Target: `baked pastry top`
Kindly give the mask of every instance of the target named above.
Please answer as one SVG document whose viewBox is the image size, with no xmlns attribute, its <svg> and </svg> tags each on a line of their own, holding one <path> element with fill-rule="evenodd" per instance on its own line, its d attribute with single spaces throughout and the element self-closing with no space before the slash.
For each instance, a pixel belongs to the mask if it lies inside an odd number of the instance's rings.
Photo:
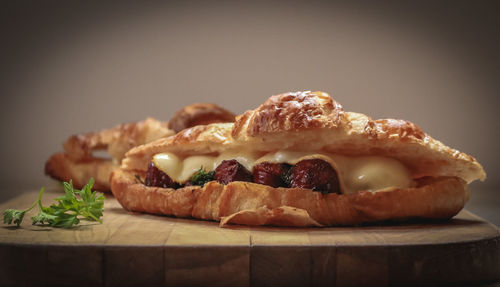
<svg viewBox="0 0 500 287">
<path fill-rule="evenodd" d="M 121 124 L 114 127 L 96 132 L 92 132 L 70 136 L 63 144 L 64 152 L 56 153 L 50 156 L 45 165 L 45 173 L 55 179 L 62 181 L 71 181 L 76 188 L 82 188 L 92 177 L 95 181 L 94 188 L 100 191 L 110 191 L 109 178 L 110 174 L 114 169 L 118 168 L 126 152 L 133 147 L 144 144 L 163 137 L 171 136 L 175 133 L 167 127 L 167 123 L 152 118 L 148 118 L 142 121 L 131 123 Z M 105 150 L 110 158 L 105 158 L 97 156 L 92 153 L 97 150 Z"/>
<path fill-rule="evenodd" d="M 425 133 L 416 125 L 405 120 L 387 119 L 374 120 L 363 114 L 343 111 L 343 107 L 324 92 L 297 92 L 282 94 L 270 97 L 265 103 L 256 109 L 248 111 L 237 117 L 236 123 L 214 124 L 192 127 L 181 132 L 172 137 L 165 138 L 129 150 L 121 168 L 128 170 L 145 171 L 148 163 L 154 154 L 162 152 L 172 152 L 187 155 L 220 152 L 230 149 L 250 149 L 265 152 L 279 150 L 296 150 L 319 151 L 352 156 L 371 155 L 387 156 L 398 159 L 409 168 L 414 178 L 426 176 L 457 176 L 468 182 L 479 179 L 484 180 L 486 175 L 481 165 L 471 156 L 449 147 Z"/>
<path fill-rule="evenodd" d="M 95 181 L 94 188 L 100 191 L 110 191 L 109 179 L 111 172 L 119 166 L 127 151 L 134 147 L 151 142 L 160 138 L 171 136 L 184 129 L 200 124 L 227 122 L 234 122 L 235 114 L 217 105 L 208 103 L 196 103 L 184 107 L 176 112 L 169 122 L 160 121 L 149 117 L 142 121 L 122 124 L 95 132 L 84 133 L 70 136 L 63 144 L 64 152 L 52 154 L 45 164 L 45 173 L 55 179 L 63 181 L 72 181 L 75 188 L 82 188 L 92 177 Z M 108 158 L 104 158 L 93 153 L 97 151 L 106 151 Z"/>
</svg>

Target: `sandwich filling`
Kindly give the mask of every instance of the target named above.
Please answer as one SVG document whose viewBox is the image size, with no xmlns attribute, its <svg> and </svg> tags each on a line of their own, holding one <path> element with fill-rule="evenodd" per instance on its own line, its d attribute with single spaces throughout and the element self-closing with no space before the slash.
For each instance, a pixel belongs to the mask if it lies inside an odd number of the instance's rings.
<svg viewBox="0 0 500 287">
<path fill-rule="evenodd" d="M 406 167 L 399 161 L 393 158 L 378 156 L 347 156 L 325 153 L 316 153 L 292 151 L 280 151 L 268 153 L 244 152 L 240 150 L 216 154 L 181 157 L 172 153 L 160 153 L 155 155 L 148 169 L 145 185 L 174 188 L 190 185 L 202 185 L 206 182 L 213 180 L 226 184 L 232 181 L 245 181 L 268 185 L 274 187 L 307 188 L 324 193 L 335 193 L 350 194 L 360 191 L 380 192 L 401 188 L 409 188 L 415 185 L 410 173 Z"/>
</svg>

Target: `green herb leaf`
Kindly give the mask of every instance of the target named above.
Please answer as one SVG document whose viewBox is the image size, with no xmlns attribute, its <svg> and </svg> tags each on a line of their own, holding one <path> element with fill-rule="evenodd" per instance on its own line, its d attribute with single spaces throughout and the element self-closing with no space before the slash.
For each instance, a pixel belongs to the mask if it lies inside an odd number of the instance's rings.
<svg viewBox="0 0 500 287">
<path fill-rule="evenodd" d="M 39 211 L 41 212 L 35 216 L 34 216 L 31 218 L 33 223 L 32 224 L 34 225 L 38 223 L 43 224 L 49 224 L 57 219 L 57 216 L 52 214 L 49 212 L 45 212 L 44 209 L 49 209 L 47 208 L 41 208 L 43 209 Z"/>
<path fill-rule="evenodd" d="M 57 203 L 46 207 L 43 206 L 41 200 L 44 189 L 42 188 L 37 199 L 32 206 L 25 210 L 19 210 L 9 209 L 4 212 L 4 223 L 10 224 L 13 222 L 19 226 L 26 212 L 30 210 L 38 204 L 40 212 L 31 218 L 34 224 L 47 224 L 53 227 L 69 228 L 80 223 L 80 219 L 95 221 L 102 223 L 101 217 L 103 216 L 104 202 L 105 197 L 101 194 L 92 191 L 94 180 L 90 179 L 88 183 L 80 190 L 73 188 L 72 181 L 63 183 L 65 194 L 55 199 Z"/>
<path fill-rule="evenodd" d="M 214 171 L 210 171 L 208 172 L 203 169 L 203 167 L 202 167 L 194 174 L 193 175 L 190 180 L 192 185 L 204 186 L 204 184 L 214 179 Z"/>
<path fill-rule="evenodd" d="M 12 224 L 12 222 L 18 226 L 20 226 L 25 214 L 29 211 L 34 208 L 41 199 L 41 197 L 44 191 L 43 187 L 40 191 L 37 201 L 34 202 L 31 206 L 24 210 L 20 210 L 10 209 L 5 210 L 3 214 L 4 216 L 4 220 L 3 218 L 4 223 L 8 224 Z"/>
<path fill-rule="evenodd" d="M 289 168 L 286 172 L 281 175 L 281 178 L 286 185 L 286 186 L 290 186 L 291 184 L 291 176 L 293 169 L 293 167 Z"/>
<path fill-rule="evenodd" d="M 52 227 L 56 227 L 69 228 L 73 226 L 73 225 L 77 225 L 80 221 L 77 214 L 61 213 L 54 219 L 54 220 L 49 223 Z"/>
<path fill-rule="evenodd" d="M 7 224 L 11 224 L 13 221 L 18 227 L 21 223 L 26 212 L 24 211 L 12 209 L 8 209 L 3 212 L 4 217 L 3 221 Z"/>
</svg>

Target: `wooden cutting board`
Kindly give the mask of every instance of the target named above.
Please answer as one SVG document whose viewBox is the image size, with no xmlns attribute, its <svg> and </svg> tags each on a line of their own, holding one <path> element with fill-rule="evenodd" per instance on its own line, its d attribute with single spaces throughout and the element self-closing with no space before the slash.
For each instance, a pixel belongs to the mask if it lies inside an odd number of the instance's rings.
<svg viewBox="0 0 500 287">
<path fill-rule="evenodd" d="M 30 225 L 30 214 L 26 214 L 24 224 L 19 228 L 3 224 L 0 229 L 0 286 L 48 285 L 53 286 L 235 286 L 357 286 L 431 285 L 477 283 L 500 279 L 500 233 L 497 227 L 467 211 L 463 211 L 450 221 L 440 222 L 418 222 L 394 225 L 326 228 L 286 228 L 234 226 L 221 228 L 214 222 L 130 213 L 123 210 L 112 196 L 106 196 L 103 224 L 87 223 L 68 230 Z M 20 196 L 0 205 L 0 210 L 27 207 L 37 198 L 37 191 Z M 44 203 L 48 204 L 63 191 L 58 188 L 45 192 Z"/>
</svg>

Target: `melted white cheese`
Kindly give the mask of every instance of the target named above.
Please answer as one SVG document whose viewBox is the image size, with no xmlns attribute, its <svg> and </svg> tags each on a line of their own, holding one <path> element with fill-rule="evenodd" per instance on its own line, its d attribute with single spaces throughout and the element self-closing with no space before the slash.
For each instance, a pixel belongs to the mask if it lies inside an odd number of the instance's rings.
<svg viewBox="0 0 500 287">
<path fill-rule="evenodd" d="M 183 162 L 179 157 L 174 154 L 170 153 L 159 153 L 161 154 L 156 154 L 153 158 L 153 162 L 156 167 L 164 172 L 168 175 L 174 180 L 178 178 L 180 173 L 182 172 L 183 166 L 182 164 Z"/>
<path fill-rule="evenodd" d="M 337 165 L 339 173 L 343 186 L 344 193 L 353 193 L 361 190 L 374 191 L 388 191 L 397 188 L 405 188 L 412 187 L 414 184 L 412 177 L 406 167 L 400 162 L 392 158 L 377 156 L 348 157 L 337 155 L 333 157 Z"/>
<path fill-rule="evenodd" d="M 195 172 L 202 168 L 207 171 L 215 170 L 216 165 L 215 165 L 213 157 L 209 156 L 197 155 L 199 156 L 193 156 L 185 158 L 182 164 L 182 171 L 177 175 L 175 179 L 172 177 L 175 180 L 181 183 L 188 181 Z"/>
<path fill-rule="evenodd" d="M 397 160 L 391 158 L 378 156 L 365 156 L 351 157 L 332 154 L 289 151 L 280 151 L 259 156 L 249 151 L 228 151 L 217 156 L 201 155 L 192 156 L 182 159 L 171 153 L 163 153 L 155 155 L 153 159 L 155 166 L 167 174 L 175 181 L 181 183 L 188 181 L 193 174 L 201 167 L 207 171 L 212 171 L 224 160 L 235 159 L 249 170 L 251 171 L 254 165 L 264 162 L 295 164 L 304 159 L 318 158 L 329 162 L 337 172 L 340 180 L 341 188 L 343 193 L 348 194 L 363 190 L 372 191 L 384 191 L 391 190 L 395 188 L 407 188 L 413 186 L 413 181 L 409 172 L 405 166 Z"/>
</svg>

